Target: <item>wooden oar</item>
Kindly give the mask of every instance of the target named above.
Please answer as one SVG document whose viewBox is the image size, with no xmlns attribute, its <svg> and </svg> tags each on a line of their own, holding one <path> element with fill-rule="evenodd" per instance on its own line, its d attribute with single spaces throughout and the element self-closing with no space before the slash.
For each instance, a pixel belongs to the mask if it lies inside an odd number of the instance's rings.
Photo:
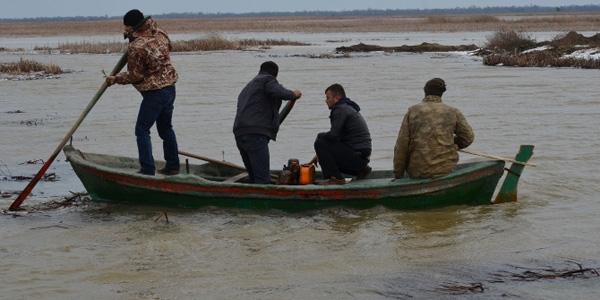
<svg viewBox="0 0 600 300">
<path fill-rule="evenodd" d="M 214 159 L 207 157 L 191 153 L 184 151 L 180 150 L 177 152 L 181 155 L 182 155 L 202 160 L 210 162 L 216 164 L 218 164 L 234 168 L 239 170 L 246 171 L 246 167 L 238 165 L 225 161 Z"/>
<path fill-rule="evenodd" d="M 180 150 L 177 152 L 181 155 L 182 155 L 202 160 L 207 161 L 212 163 L 226 166 L 240 170 L 245 171 L 247 169 L 243 166 L 237 165 L 226 161 L 220 160 L 215 159 L 195 154 Z M 274 174 L 271 174 L 271 177 L 276 179 L 278 176 Z M 246 174 L 248 173 L 244 173 L 242 174 Z"/>
<path fill-rule="evenodd" d="M 51 164 L 55 159 L 76 130 L 108 87 L 108 83 L 104 82 L 101 87 L 89 103 L 73 126 L 65 136 L 53 153 L 40 170 L 26 187 L 8 209 L 12 211 L 17 210 L 22 203 L 43 176 Z M 127 61 L 127 51 L 126 51 L 116 65 L 110 74 L 114 76 L 126 65 Z"/>
<path fill-rule="evenodd" d="M 536 165 L 531 163 L 524 162 L 513 159 L 496 156 L 478 152 L 473 151 L 465 149 L 459 149 L 458 151 L 470 154 L 484 157 L 494 159 L 501 160 L 509 162 L 526 166 L 536 167 Z"/>
</svg>

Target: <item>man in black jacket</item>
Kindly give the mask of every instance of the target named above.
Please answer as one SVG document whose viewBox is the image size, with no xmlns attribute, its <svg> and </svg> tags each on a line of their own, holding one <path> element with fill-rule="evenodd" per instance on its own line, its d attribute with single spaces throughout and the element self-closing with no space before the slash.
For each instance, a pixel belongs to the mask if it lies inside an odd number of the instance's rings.
<svg viewBox="0 0 600 300">
<path fill-rule="evenodd" d="M 302 94 L 299 90 L 289 90 L 285 88 L 277 81 L 278 65 L 270 60 L 261 64 L 259 72 L 244 88 L 238 96 L 237 109 L 233 127 L 235 139 L 251 183 L 258 184 L 270 184 L 270 157 L 268 145 L 270 140 L 275 140 L 279 129 L 279 110 L 283 100 L 295 100 L 300 98 Z"/>
<path fill-rule="evenodd" d="M 319 133 L 314 144 L 316 155 L 310 162 L 316 164 L 320 162 L 326 185 L 337 184 L 345 184 L 347 180 L 341 175 L 344 173 L 357 176 L 357 179 L 363 179 L 370 173 L 371 169 L 368 165 L 372 149 L 370 133 L 365 120 L 359 112 L 360 108 L 358 104 L 347 98 L 344 90 L 341 85 L 336 83 L 328 87 L 325 91 L 326 97 L 325 101 L 331 111 L 330 116 L 331 129 L 327 132 Z"/>
</svg>

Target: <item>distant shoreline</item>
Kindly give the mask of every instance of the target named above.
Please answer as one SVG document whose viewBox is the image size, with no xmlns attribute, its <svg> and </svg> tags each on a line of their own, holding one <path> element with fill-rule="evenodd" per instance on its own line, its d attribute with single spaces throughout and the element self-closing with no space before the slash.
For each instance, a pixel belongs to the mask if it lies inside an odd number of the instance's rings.
<svg viewBox="0 0 600 300">
<path fill-rule="evenodd" d="M 334 17 L 258 17 L 174 19 L 157 19 L 158 24 L 170 34 L 203 33 L 217 34 L 227 32 L 292 32 L 315 33 L 350 32 L 475 32 L 505 30 L 513 30 L 523 32 L 550 32 L 589 31 L 596 32 L 600 27 L 600 10 L 594 12 L 564 13 L 510 14 L 427 15 L 356 16 Z M 123 30 L 122 19 L 116 20 L 86 21 L 28 22 L 0 22 L 0 36 L 10 38 L 37 36 L 102 35 L 113 35 Z"/>
<path fill-rule="evenodd" d="M 347 17 L 380 16 L 417 16 L 440 15 L 486 15 L 509 14 L 534 14 L 557 13 L 592 13 L 600 11 L 600 5 L 590 4 L 584 5 L 541 6 L 537 5 L 517 6 L 491 6 L 481 7 L 477 6 L 446 8 L 414 9 L 361 9 L 334 11 L 325 11 L 319 10 L 305 11 L 271 11 L 239 13 L 225 12 L 210 13 L 200 12 L 167 13 L 151 15 L 157 19 L 190 19 L 207 18 L 211 19 L 220 18 L 260 18 L 283 17 Z M 50 22 L 73 21 L 90 21 L 121 20 L 122 16 L 81 16 L 59 17 L 15 18 L 0 18 L 0 22 Z"/>
</svg>

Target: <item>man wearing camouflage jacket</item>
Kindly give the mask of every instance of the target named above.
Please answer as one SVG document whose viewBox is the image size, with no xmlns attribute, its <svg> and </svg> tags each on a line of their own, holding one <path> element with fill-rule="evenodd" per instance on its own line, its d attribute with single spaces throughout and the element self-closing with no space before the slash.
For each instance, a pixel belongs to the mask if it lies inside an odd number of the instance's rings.
<svg viewBox="0 0 600 300">
<path fill-rule="evenodd" d="M 474 134 L 471 127 L 458 109 L 442 103 L 442 95 L 446 90 L 445 82 L 439 78 L 435 78 L 428 81 L 424 87 L 425 97 L 422 102 L 409 108 L 403 120 L 394 149 L 393 170 L 396 179 L 404 178 L 405 170 L 411 179 L 435 178 L 452 173 L 459 159 L 457 150 L 468 147 L 474 141 Z"/>
<path fill-rule="evenodd" d="M 164 158 L 166 162 L 165 167 L 157 171 L 164 175 L 175 175 L 179 173 L 180 165 L 176 136 L 172 126 L 172 116 L 174 108 L 174 102 L 176 95 L 175 84 L 178 79 L 178 75 L 170 60 L 171 41 L 166 33 L 160 29 L 152 18 L 146 18 L 138 9 L 128 11 L 124 17 L 124 36 L 129 39 L 127 67 L 127 72 L 120 73 L 115 76 L 107 76 L 106 80 L 108 85 L 119 84 L 132 84 L 141 94 L 143 98 L 138 114 L 135 131 L 141 168 L 138 173 L 146 175 L 154 175 L 156 170 L 151 145 L 150 129 L 155 123 L 159 136 L 163 141 Z"/>
</svg>

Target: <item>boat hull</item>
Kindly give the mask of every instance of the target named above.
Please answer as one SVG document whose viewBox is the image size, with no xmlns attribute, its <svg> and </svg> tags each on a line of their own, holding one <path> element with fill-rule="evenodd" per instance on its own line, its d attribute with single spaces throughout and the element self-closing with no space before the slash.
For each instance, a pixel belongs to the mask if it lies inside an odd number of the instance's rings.
<svg viewBox="0 0 600 300">
<path fill-rule="evenodd" d="M 489 204 L 499 181 L 503 174 L 504 162 L 500 160 L 492 160 L 474 163 L 459 164 L 456 171 L 449 175 L 435 179 L 419 180 L 404 179 L 392 181 L 393 175 L 392 171 L 373 171 L 367 179 L 355 180 L 345 185 L 332 186 L 314 185 L 259 185 L 225 182 L 227 178 L 238 175 L 241 171 L 211 163 L 191 166 L 182 166 L 182 170 L 190 169 L 189 173 L 172 176 L 148 176 L 135 173 L 139 167 L 136 159 L 96 154 L 83 153 L 70 146 L 65 146 L 64 151 L 74 170 L 93 200 L 122 202 L 134 204 L 195 208 L 210 206 L 252 209 L 275 209 L 287 211 L 300 211 L 339 206 L 361 209 L 380 205 L 394 209 L 418 209 L 454 205 L 478 205 Z"/>
</svg>

